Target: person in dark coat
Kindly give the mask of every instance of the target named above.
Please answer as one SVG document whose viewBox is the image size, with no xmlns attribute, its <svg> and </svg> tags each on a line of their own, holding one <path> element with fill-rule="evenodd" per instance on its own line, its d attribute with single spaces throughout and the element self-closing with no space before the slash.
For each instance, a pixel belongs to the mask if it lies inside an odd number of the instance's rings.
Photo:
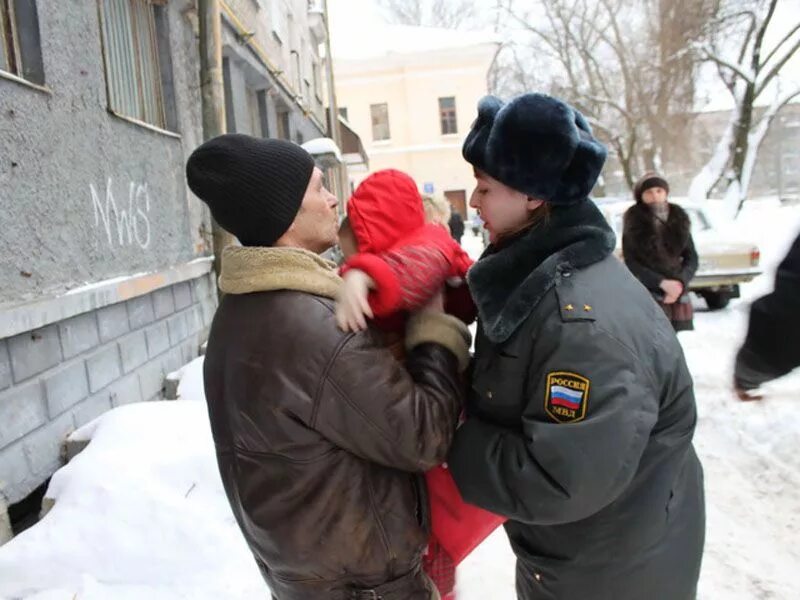
<svg viewBox="0 0 800 600">
<path fill-rule="evenodd" d="M 636 203 L 625 212 L 622 246 L 625 263 L 637 279 L 648 289 L 664 311 L 676 331 L 693 330 L 693 311 L 687 287 L 698 269 L 698 257 L 691 234 L 691 223 L 688 215 L 681 207 L 668 201 L 669 183 L 661 176 L 653 172 L 645 174 L 635 185 L 634 192 Z"/>
<path fill-rule="evenodd" d="M 450 233 L 454 240 L 460 244 L 465 231 L 465 227 L 464 220 L 459 211 L 452 208 L 448 223 Z"/>
<path fill-rule="evenodd" d="M 756 300 L 751 307 L 747 336 L 736 357 L 734 381 L 738 396 L 744 400 L 762 399 L 757 390 L 763 384 L 787 374 L 800 365 L 800 285 L 800 236 L 798 236 L 777 269 L 774 291 Z"/>
<path fill-rule="evenodd" d="M 322 174 L 306 151 L 290 142 L 232 134 L 211 139 L 193 152 L 187 164 L 187 180 L 193 192 L 208 204 L 216 221 L 237 236 L 243 246 L 224 249 L 219 283 L 224 295 L 212 324 L 204 366 L 204 384 L 220 474 L 232 511 L 266 582 L 277 600 L 340 600 L 346 598 L 382 598 L 386 600 L 434 600 L 440 596 L 420 567 L 430 531 L 423 472 L 441 463 L 451 442 L 461 407 L 461 370 L 467 366 L 469 335 L 465 325 L 436 305 L 412 315 L 405 331 L 405 369 L 380 342 L 377 331 L 343 332 L 336 326 L 334 302 L 342 282 L 335 265 L 319 256 L 337 242 L 336 198 L 323 187 Z"/>
<path fill-rule="evenodd" d="M 662 310 L 613 253 L 616 237 L 589 196 L 607 154 L 580 113 L 560 100 L 541 94 L 525 94 L 505 103 L 490 95 L 479 102 L 477 119 L 463 144 L 464 158 L 473 165 L 477 181 L 470 203 L 487 223 L 491 244 L 467 275 L 480 317 L 465 420 L 457 431 L 447 462 L 464 500 L 507 517 L 506 531 L 517 559 L 516 590 L 520 600 L 694 600 L 704 542 L 704 500 L 702 468 L 691 443 L 697 419 L 692 380 L 680 346 Z"/>
</svg>

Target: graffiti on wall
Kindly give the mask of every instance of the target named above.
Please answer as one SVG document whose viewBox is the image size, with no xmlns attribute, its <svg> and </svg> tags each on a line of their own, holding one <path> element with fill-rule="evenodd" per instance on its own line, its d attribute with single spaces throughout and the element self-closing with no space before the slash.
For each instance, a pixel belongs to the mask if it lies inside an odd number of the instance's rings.
<svg viewBox="0 0 800 600">
<path fill-rule="evenodd" d="M 146 250 L 150 245 L 151 237 L 149 216 L 150 208 L 150 197 L 147 183 L 128 182 L 127 198 L 118 203 L 114 193 L 114 186 L 111 176 L 107 181 L 104 199 L 94 184 L 90 185 L 94 216 L 94 225 L 98 232 L 98 237 L 106 239 L 109 248 L 132 246 L 135 245 Z"/>
</svg>

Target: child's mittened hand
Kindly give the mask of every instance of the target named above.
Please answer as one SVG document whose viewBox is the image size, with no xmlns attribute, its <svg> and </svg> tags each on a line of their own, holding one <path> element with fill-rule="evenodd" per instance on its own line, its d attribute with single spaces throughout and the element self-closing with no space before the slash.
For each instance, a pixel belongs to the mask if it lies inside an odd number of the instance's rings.
<svg viewBox="0 0 800 600">
<path fill-rule="evenodd" d="M 370 289 L 374 287 L 374 281 L 363 271 L 356 269 L 350 269 L 343 275 L 343 283 L 339 291 L 336 307 L 336 317 L 337 325 L 344 331 L 360 331 L 367 329 L 367 318 L 372 318 L 373 314 L 368 299 Z"/>
</svg>

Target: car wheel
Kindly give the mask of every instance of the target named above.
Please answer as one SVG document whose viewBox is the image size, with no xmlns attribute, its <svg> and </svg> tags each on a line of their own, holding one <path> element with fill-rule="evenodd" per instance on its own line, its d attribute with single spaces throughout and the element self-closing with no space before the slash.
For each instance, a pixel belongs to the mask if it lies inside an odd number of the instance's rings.
<svg viewBox="0 0 800 600">
<path fill-rule="evenodd" d="M 724 291 L 720 291 L 718 292 L 707 292 L 703 293 L 703 296 L 709 309 L 712 310 L 719 310 L 727 307 L 731 299 L 730 295 Z"/>
</svg>

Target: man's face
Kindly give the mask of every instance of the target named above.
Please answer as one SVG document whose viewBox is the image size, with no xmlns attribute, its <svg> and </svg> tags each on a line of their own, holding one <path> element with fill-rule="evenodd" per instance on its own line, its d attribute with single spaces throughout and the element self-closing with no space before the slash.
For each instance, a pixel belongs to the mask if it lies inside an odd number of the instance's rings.
<svg viewBox="0 0 800 600">
<path fill-rule="evenodd" d="M 338 223 L 336 208 L 338 201 L 336 197 L 323 186 L 322 171 L 315 167 L 313 172 L 297 215 L 289 229 L 276 245 L 301 247 L 316 253 L 321 253 L 327 250 L 337 243 Z"/>
<path fill-rule="evenodd" d="M 642 192 L 642 200 L 645 204 L 652 205 L 663 203 L 667 200 L 667 191 L 661 187 L 651 187 Z"/>
</svg>

